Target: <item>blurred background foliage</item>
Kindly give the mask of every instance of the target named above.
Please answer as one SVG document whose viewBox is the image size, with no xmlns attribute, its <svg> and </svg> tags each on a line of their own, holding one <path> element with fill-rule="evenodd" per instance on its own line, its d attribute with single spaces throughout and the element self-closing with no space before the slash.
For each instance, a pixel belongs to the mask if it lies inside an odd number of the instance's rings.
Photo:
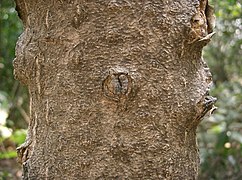
<svg viewBox="0 0 242 180">
<path fill-rule="evenodd" d="M 28 96 L 26 88 L 20 85 L 18 81 L 14 80 L 13 73 L 13 69 L 12 62 L 15 56 L 15 44 L 19 35 L 22 31 L 22 26 L 21 22 L 18 17 L 14 7 L 15 7 L 13 0 L 0 0 L 0 179 L 15 179 L 21 175 L 21 173 L 15 159 L 17 155 L 16 152 L 16 147 L 23 143 L 26 135 L 26 130 L 28 122 Z"/>
<path fill-rule="evenodd" d="M 204 56 L 210 68 L 213 75 L 214 83 L 210 94 L 218 98 L 216 105 L 218 108 L 214 115 L 204 120 L 200 125 L 198 129 L 198 141 L 200 148 L 201 162 L 201 166 L 199 179 L 221 180 L 225 179 L 236 180 L 242 179 L 242 6 L 241 0 L 212 0 L 211 2 L 215 8 L 216 16 L 216 26 L 215 30 L 216 34 L 209 46 L 204 49 Z M 13 168 L 7 169 L 8 163 L 6 163 L 16 157 L 15 148 L 25 141 L 27 125 L 29 120 L 28 113 L 28 94 L 26 88 L 20 85 L 19 82 L 14 80 L 12 61 L 14 58 L 14 50 L 17 39 L 23 28 L 15 10 L 13 0 L 1 0 L 0 3 L 0 177 L 5 178 L 15 178 L 19 176 L 19 171 Z"/>
<path fill-rule="evenodd" d="M 216 33 L 211 42 L 204 50 L 203 55 L 213 75 L 214 85 L 211 89 L 211 93 L 210 94 L 218 98 L 216 105 L 218 108 L 212 116 L 204 120 L 200 125 L 198 129 L 198 141 L 200 148 L 201 162 L 200 179 L 229 180 L 242 180 L 242 2 L 238 0 L 212 0 L 211 3 L 214 6 L 216 15 L 216 24 L 215 31 Z"/>
</svg>

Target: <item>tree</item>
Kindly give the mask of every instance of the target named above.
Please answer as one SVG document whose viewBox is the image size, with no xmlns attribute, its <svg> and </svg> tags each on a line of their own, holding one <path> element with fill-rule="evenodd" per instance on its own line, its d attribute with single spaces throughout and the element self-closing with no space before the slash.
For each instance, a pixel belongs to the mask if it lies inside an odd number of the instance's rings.
<svg viewBox="0 0 242 180">
<path fill-rule="evenodd" d="M 205 0 L 197 1 L 112 1 L 44 1 L 16 0 L 16 7 L 24 25 L 24 31 L 17 43 L 14 64 L 14 72 L 17 79 L 28 86 L 30 97 L 30 122 L 26 142 L 18 148 L 19 161 L 23 164 L 23 175 L 24 179 L 147 179 L 196 179 L 199 161 L 196 139 L 196 129 L 203 116 L 214 109 L 213 105 L 216 99 L 208 95 L 209 88 L 211 84 L 211 75 L 207 66 L 201 56 L 202 49 L 209 41 L 213 34 L 212 29 L 213 20 L 212 9 Z"/>
</svg>

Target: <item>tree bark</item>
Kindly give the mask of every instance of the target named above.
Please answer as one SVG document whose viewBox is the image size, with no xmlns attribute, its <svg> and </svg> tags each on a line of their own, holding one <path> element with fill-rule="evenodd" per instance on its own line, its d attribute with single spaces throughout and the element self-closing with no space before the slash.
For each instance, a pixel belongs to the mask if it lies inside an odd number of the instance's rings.
<svg viewBox="0 0 242 180">
<path fill-rule="evenodd" d="M 196 179 L 199 165 L 199 156 L 196 141 L 196 130 L 197 126 L 205 114 L 212 110 L 216 99 L 207 95 L 211 84 L 211 75 L 207 66 L 201 57 L 202 48 L 207 44 L 213 34 L 211 29 L 212 11 L 206 0 L 169 0 L 165 1 L 145 0 L 89 0 L 44 0 L 40 1 L 32 0 L 16 0 L 16 8 L 24 25 L 24 31 L 16 44 L 16 57 L 14 64 L 16 78 L 28 86 L 30 97 L 30 122 L 26 142 L 17 149 L 20 161 L 23 166 L 23 179 Z"/>
</svg>

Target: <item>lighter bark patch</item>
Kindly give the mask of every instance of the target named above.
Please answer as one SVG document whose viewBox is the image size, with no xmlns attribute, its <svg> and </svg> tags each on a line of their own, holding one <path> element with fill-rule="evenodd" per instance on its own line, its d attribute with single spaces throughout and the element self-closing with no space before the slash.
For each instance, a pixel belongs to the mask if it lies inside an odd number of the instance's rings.
<svg viewBox="0 0 242 180">
<path fill-rule="evenodd" d="M 49 27 L 49 11 L 48 9 L 46 13 L 45 23 L 47 30 Z"/>
<path fill-rule="evenodd" d="M 36 62 L 36 81 L 38 92 L 39 96 L 41 92 L 40 77 L 41 77 L 40 70 L 40 66 L 38 57 L 35 58 Z"/>
<path fill-rule="evenodd" d="M 82 6 L 78 4 L 77 6 L 76 4 L 76 11 L 72 21 L 72 24 L 74 28 L 78 29 L 81 25 L 87 18 L 87 12 L 84 6 Z"/>
</svg>

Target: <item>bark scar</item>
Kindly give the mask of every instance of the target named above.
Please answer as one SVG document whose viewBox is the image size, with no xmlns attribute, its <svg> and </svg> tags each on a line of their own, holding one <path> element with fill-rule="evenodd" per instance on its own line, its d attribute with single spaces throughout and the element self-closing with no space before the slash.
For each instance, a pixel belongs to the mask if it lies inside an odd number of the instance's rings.
<svg viewBox="0 0 242 180">
<path fill-rule="evenodd" d="M 25 1 L 23 0 L 15 0 L 16 7 L 15 8 L 18 13 L 19 18 L 21 19 L 24 25 L 25 25 L 25 24 L 27 20 L 28 13 L 28 9 Z"/>
<path fill-rule="evenodd" d="M 21 146 L 16 149 L 17 151 L 17 162 L 22 164 L 28 160 L 29 152 L 30 154 L 29 150 L 29 146 L 30 146 L 32 142 L 31 140 L 27 140 L 26 142 L 21 145 Z"/>
<path fill-rule="evenodd" d="M 205 11 L 206 18 L 207 22 L 207 28 L 208 34 L 212 33 L 215 26 L 215 22 L 216 18 L 214 14 L 214 8 L 207 3 L 207 5 Z"/>
<path fill-rule="evenodd" d="M 197 12 L 192 16 L 191 21 L 191 28 L 189 42 L 188 44 L 192 44 L 196 42 L 200 43 L 198 44 L 204 43 L 205 46 L 210 40 L 213 35 L 214 35 L 213 30 L 215 22 L 214 9 L 208 4 L 208 0 L 200 0 L 200 3 L 198 7 L 197 8 Z"/>
<path fill-rule="evenodd" d="M 205 118 L 203 117 L 209 117 L 212 113 L 213 115 L 214 111 L 218 108 L 214 105 L 216 103 L 217 99 L 217 98 L 210 96 L 207 94 L 206 93 L 203 97 L 197 104 L 196 110 L 197 114 L 196 118 L 193 120 L 186 130 L 187 133 L 191 131 L 191 130 L 196 128 L 200 122 Z"/>
<path fill-rule="evenodd" d="M 109 73 L 109 74 L 105 79 L 103 82 L 102 86 L 105 97 L 109 98 L 109 99 L 114 101 L 118 103 L 118 105 L 121 109 L 125 109 L 125 107 L 126 101 L 127 101 L 132 89 L 132 79 L 128 72 L 124 71 L 117 71 L 112 69 Z"/>
</svg>

